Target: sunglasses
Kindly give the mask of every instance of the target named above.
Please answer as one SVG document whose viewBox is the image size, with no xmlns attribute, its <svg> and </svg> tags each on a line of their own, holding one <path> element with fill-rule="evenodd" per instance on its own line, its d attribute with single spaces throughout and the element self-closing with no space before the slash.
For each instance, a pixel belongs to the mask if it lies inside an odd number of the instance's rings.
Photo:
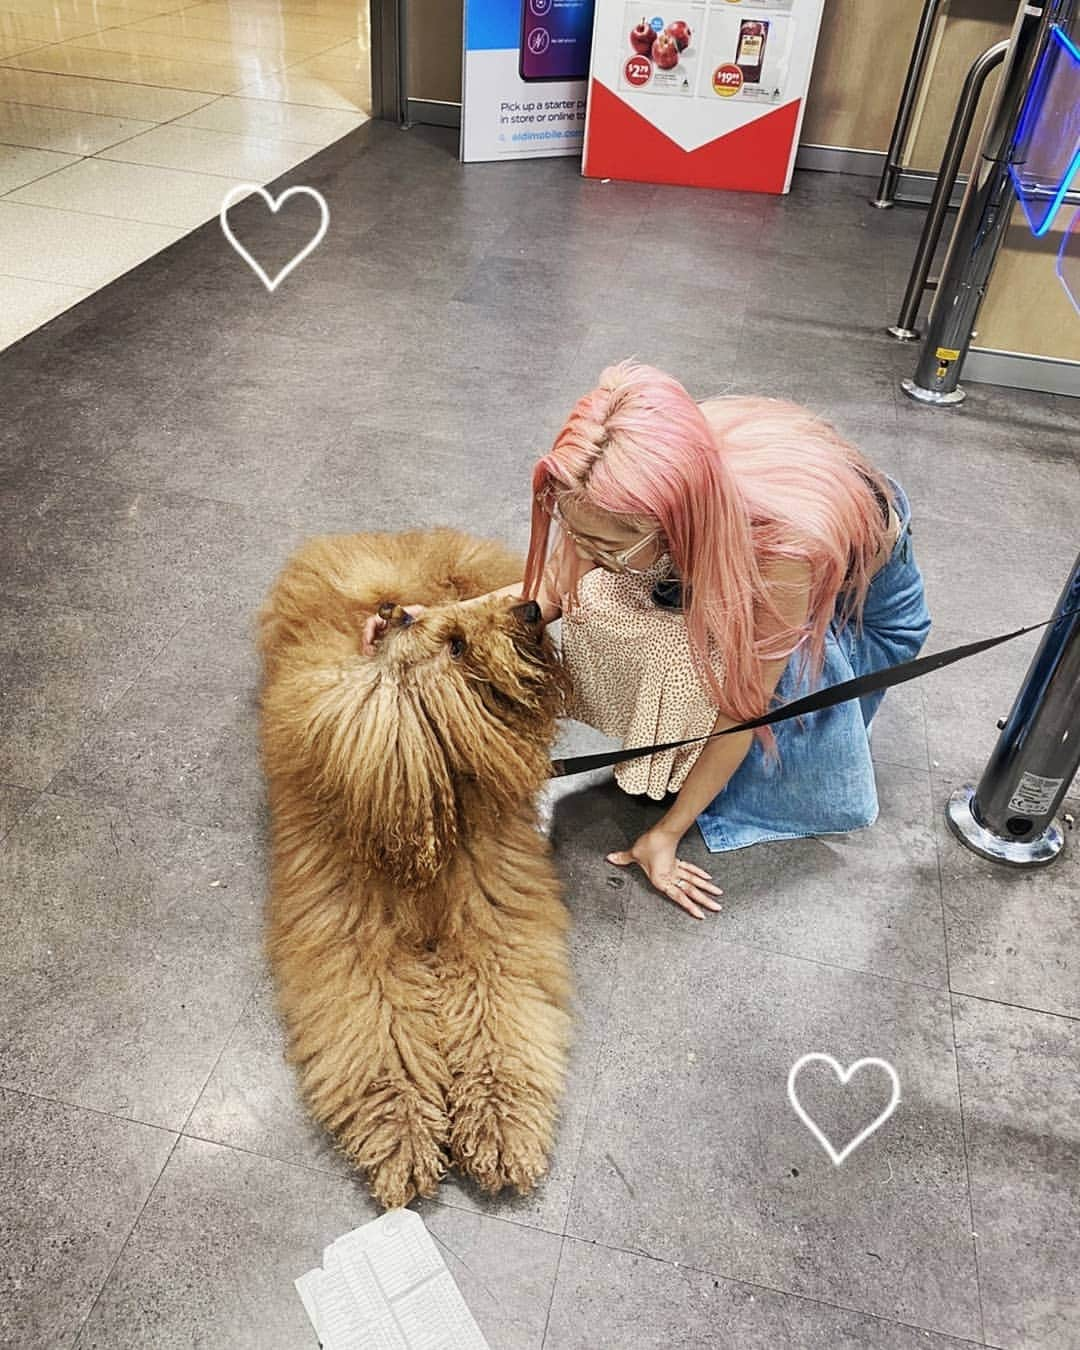
<svg viewBox="0 0 1080 1350">
<path fill-rule="evenodd" d="M 650 543 L 660 536 L 660 530 L 654 530 L 627 548 L 613 552 L 580 537 L 567 525 L 557 506 L 553 506 L 551 511 L 552 517 L 563 533 L 591 558 L 601 566 L 617 572 L 640 572 L 648 569 L 635 569 L 629 565 L 631 559 Z"/>
</svg>

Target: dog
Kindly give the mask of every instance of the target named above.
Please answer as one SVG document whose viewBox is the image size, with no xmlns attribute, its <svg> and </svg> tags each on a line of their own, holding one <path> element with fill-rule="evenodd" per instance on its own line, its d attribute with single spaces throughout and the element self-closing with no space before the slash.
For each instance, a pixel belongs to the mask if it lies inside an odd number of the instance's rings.
<svg viewBox="0 0 1080 1350">
<path fill-rule="evenodd" d="M 441 530 L 400 534 L 361 534 L 313 538 L 287 562 L 259 615 L 261 746 L 271 808 L 273 851 L 268 948 L 289 1045 L 307 1105 L 388 1209 L 434 1193 L 450 1162 L 490 1193 L 509 1186 L 526 1195 L 547 1169 L 570 1037 L 567 915 L 547 842 L 536 827 L 535 797 L 550 772 L 549 750 L 567 686 L 537 605 L 497 597 L 461 604 L 521 578 L 522 563 L 498 544 Z M 364 623 L 380 609 L 389 621 L 372 654 L 363 651 Z M 427 606 L 414 622 L 396 600 Z"/>
</svg>

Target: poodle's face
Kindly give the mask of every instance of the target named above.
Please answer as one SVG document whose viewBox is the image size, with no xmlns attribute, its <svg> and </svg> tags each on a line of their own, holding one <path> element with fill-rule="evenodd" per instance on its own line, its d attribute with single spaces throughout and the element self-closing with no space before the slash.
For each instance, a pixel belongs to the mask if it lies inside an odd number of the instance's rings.
<svg viewBox="0 0 1080 1350">
<path fill-rule="evenodd" d="M 342 695 L 325 705 L 323 782 L 334 782 L 348 818 L 353 845 L 372 867 L 409 885 L 434 879 L 477 811 L 513 809 L 529 800 L 550 772 L 549 749 L 566 686 L 560 662 L 542 624 L 539 607 L 496 597 L 473 605 L 432 606 L 414 620 L 397 606 L 388 611 L 388 624 L 372 656 L 361 659 L 355 686 L 351 678 L 336 686 Z"/>
<path fill-rule="evenodd" d="M 475 605 L 453 605 L 426 609 L 415 620 L 399 606 L 383 606 L 387 624 L 375 657 L 381 678 L 394 682 L 405 696 L 419 697 L 429 709 L 444 708 L 448 717 L 467 722 L 496 718 L 508 735 L 523 734 L 531 741 L 550 736 L 561 689 L 560 668 L 542 623 L 540 608 L 535 602 L 516 603 L 498 598 Z"/>
</svg>

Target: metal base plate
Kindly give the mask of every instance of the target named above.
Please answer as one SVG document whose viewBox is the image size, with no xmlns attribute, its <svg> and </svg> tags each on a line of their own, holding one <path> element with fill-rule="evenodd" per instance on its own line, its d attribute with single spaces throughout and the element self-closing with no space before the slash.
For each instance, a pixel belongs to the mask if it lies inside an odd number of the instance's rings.
<svg viewBox="0 0 1080 1350">
<path fill-rule="evenodd" d="M 891 209 L 894 204 L 894 199 L 890 198 L 878 198 L 876 199 L 870 199 L 870 204 L 876 208 L 881 209 Z"/>
<path fill-rule="evenodd" d="M 901 387 L 908 396 L 917 401 L 936 406 L 947 406 L 961 403 L 966 397 L 966 392 L 959 386 L 952 391 L 944 393 L 917 385 L 913 379 L 906 378 L 901 381 Z"/>
<path fill-rule="evenodd" d="M 920 335 L 917 330 L 913 330 L 896 325 L 892 325 L 886 330 L 899 341 L 907 342 L 917 340 Z"/>
<path fill-rule="evenodd" d="M 973 814 L 972 807 L 975 791 L 973 786 L 967 785 L 954 791 L 948 801 L 945 814 L 950 830 L 967 847 L 977 854 L 992 861 L 1019 868 L 1044 866 L 1054 861 L 1064 847 L 1064 832 L 1060 820 L 1053 820 L 1041 835 L 1034 839 L 1022 842 L 997 836 L 980 823 Z"/>
</svg>

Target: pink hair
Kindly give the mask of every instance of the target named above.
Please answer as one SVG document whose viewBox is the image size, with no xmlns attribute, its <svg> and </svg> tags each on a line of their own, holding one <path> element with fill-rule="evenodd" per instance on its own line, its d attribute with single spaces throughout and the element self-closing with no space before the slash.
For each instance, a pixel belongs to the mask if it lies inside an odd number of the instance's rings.
<svg viewBox="0 0 1080 1350">
<path fill-rule="evenodd" d="M 842 620 L 861 616 L 873 564 L 887 532 L 875 491 L 890 499 L 887 481 L 828 424 L 798 405 L 760 397 L 725 397 L 700 407 L 674 378 L 650 366 L 625 361 L 602 372 L 598 387 L 581 399 L 533 474 L 532 529 L 525 576 L 526 595 L 537 595 L 548 554 L 553 492 L 594 510 L 658 523 L 688 598 L 687 627 L 695 662 L 721 713 L 739 721 L 767 710 L 762 663 L 787 657 L 801 648 L 807 669 L 817 679 L 823 667 L 826 633 L 841 592 L 845 592 Z M 807 625 L 792 629 L 777 611 L 766 577 L 772 563 L 805 562 L 811 574 Z M 770 615 L 777 633 L 767 642 L 760 637 L 754 617 Z M 709 656 L 723 657 L 724 678 L 721 685 Z"/>
</svg>

